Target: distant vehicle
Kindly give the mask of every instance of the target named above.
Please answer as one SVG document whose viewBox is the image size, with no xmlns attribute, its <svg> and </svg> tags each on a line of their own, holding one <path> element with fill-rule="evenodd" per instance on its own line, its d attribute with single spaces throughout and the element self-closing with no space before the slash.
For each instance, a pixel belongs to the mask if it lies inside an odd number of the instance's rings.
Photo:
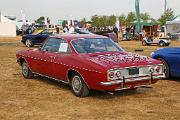
<svg viewBox="0 0 180 120">
<path fill-rule="evenodd" d="M 150 37 L 145 37 L 144 39 L 143 37 L 142 44 L 143 46 L 150 45 L 154 44 L 153 45 L 165 46 L 169 46 L 171 42 L 172 41 L 168 38 L 158 38 L 154 39 Z"/>
<path fill-rule="evenodd" d="M 165 67 L 165 74 L 167 80 L 170 76 L 179 77 L 180 77 L 180 62 L 179 64 L 180 60 L 180 47 L 174 47 L 172 48 L 162 48 L 154 52 L 152 52 L 151 57 L 155 59 L 161 60 L 163 63 Z"/>
<path fill-rule="evenodd" d="M 106 36 L 110 38 L 115 42 L 118 43 L 118 39 L 116 33 L 115 33 L 112 31 L 101 31 L 97 32 L 94 34 Z"/>
<path fill-rule="evenodd" d="M 70 35 L 53 36 L 48 38 L 39 49 L 26 50 L 18 51 L 16 55 L 17 57 L 17 61 L 22 67 L 22 73 L 24 77 L 28 79 L 33 78 L 34 74 L 36 74 L 47 77 L 52 78 L 56 80 L 61 81 L 70 85 L 73 92 L 76 96 L 81 97 L 87 96 L 89 94 L 89 90 L 93 89 L 95 90 L 114 91 L 128 89 L 136 89 L 136 88 L 156 83 L 160 79 L 164 78 L 163 68 L 163 64 L 158 60 L 136 54 L 123 51 L 118 45 L 109 38 L 104 36 L 97 35 L 81 34 L 68 34 Z"/>
<path fill-rule="evenodd" d="M 41 31 L 40 33 L 36 34 L 28 34 L 23 36 L 21 42 L 27 46 L 27 47 L 31 47 L 35 45 L 41 45 L 49 36 L 53 34 L 53 32 L 46 30 Z"/>
</svg>

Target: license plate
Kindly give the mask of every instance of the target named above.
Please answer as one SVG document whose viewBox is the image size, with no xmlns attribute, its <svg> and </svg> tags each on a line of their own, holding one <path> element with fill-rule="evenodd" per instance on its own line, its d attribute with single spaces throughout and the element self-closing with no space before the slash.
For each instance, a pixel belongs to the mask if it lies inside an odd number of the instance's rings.
<svg viewBox="0 0 180 120">
<path fill-rule="evenodd" d="M 134 75 L 139 74 L 139 68 L 133 67 L 135 68 L 130 68 L 128 69 L 129 73 L 129 75 Z"/>
</svg>

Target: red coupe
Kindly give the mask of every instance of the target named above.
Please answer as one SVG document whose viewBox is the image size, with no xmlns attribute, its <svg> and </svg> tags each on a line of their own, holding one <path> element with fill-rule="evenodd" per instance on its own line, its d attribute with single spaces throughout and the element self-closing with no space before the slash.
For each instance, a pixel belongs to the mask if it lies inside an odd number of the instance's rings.
<svg viewBox="0 0 180 120">
<path fill-rule="evenodd" d="M 22 73 L 24 77 L 28 79 L 33 78 L 35 74 L 61 81 L 70 85 L 74 94 L 79 97 L 83 97 L 88 95 L 90 89 L 99 90 L 112 91 L 128 89 L 132 89 L 151 84 L 156 83 L 160 79 L 164 78 L 164 71 L 162 63 L 160 61 L 144 56 L 133 53 L 126 52 L 108 37 L 97 35 L 62 35 L 60 36 L 53 36 L 48 38 L 40 48 L 33 49 L 29 50 L 18 51 L 16 55 L 17 57 L 17 61 L 22 67 Z"/>
</svg>

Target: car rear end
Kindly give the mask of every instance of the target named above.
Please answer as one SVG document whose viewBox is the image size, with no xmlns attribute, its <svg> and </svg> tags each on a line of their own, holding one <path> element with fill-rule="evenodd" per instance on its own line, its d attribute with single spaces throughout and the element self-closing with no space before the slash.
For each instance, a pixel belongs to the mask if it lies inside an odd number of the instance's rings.
<svg viewBox="0 0 180 120">
<path fill-rule="evenodd" d="M 164 72 L 164 66 L 161 64 L 157 64 L 153 65 L 137 66 L 136 66 L 121 68 L 111 69 L 107 71 L 107 81 L 101 82 L 100 83 L 103 89 L 112 90 L 114 91 L 118 90 L 131 89 L 140 87 L 150 85 L 155 83 L 159 80 L 164 78 L 165 77 Z"/>
</svg>

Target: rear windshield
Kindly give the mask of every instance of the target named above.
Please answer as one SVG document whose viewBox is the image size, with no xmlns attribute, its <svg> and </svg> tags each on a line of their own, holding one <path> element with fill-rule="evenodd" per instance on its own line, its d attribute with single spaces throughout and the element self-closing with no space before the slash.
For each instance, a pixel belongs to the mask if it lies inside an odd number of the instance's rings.
<svg viewBox="0 0 180 120">
<path fill-rule="evenodd" d="M 108 38 L 87 38 L 83 39 L 73 40 L 72 43 L 73 46 L 78 53 L 89 53 L 104 52 L 122 51 L 123 51 L 117 44 L 110 39 Z"/>
</svg>

